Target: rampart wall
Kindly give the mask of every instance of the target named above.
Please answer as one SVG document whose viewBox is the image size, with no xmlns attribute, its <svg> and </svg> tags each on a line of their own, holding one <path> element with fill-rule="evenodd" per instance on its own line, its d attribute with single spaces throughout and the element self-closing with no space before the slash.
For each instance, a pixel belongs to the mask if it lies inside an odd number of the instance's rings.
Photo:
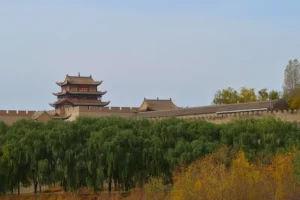
<svg viewBox="0 0 300 200">
<path fill-rule="evenodd" d="M 254 118 L 263 118 L 269 116 L 273 116 L 285 121 L 295 122 L 300 123 L 300 110 L 279 110 L 277 111 L 256 111 L 244 112 L 216 114 L 217 113 L 207 114 L 190 115 L 184 116 L 177 116 L 175 117 L 186 119 L 200 119 L 209 121 L 218 124 L 230 122 L 231 120 L 239 118 L 245 118 L 249 117 Z M 134 115 L 138 110 L 138 108 L 124 107 L 107 107 L 99 108 L 89 107 L 71 107 L 66 109 L 66 113 L 73 115 L 69 119 L 70 121 L 75 119 L 79 116 L 100 117 L 111 116 L 130 117 Z"/>
<path fill-rule="evenodd" d="M 71 115 L 71 116 L 68 120 L 68 121 L 72 121 L 76 119 L 78 116 L 95 117 L 115 116 L 126 117 L 131 117 L 134 113 L 138 111 L 138 108 L 132 107 L 105 107 L 99 108 L 90 106 L 75 106 L 77 107 L 73 107 L 65 108 L 65 114 L 67 115 Z"/>
<path fill-rule="evenodd" d="M 131 117 L 134 113 L 138 111 L 138 108 L 124 107 L 103 107 L 99 109 L 98 108 L 90 107 L 79 107 L 79 114 L 80 116 L 97 117 L 113 116 L 126 117 Z"/>
<path fill-rule="evenodd" d="M 300 124 L 300 110 L 281 110 L 277 111 L 262 111 L 242 112 L 235 113 L 219 114 L 214 113 L 212 114 L 193 115 L 183 116 L 177 116 L 178 118 L 189 119 L 200 119 L 209 121 L 215 123 L 220 124 L 229 122 L 235 119 L 244 118 L 264 118 L 270 116 L 278 118 L 284 121 L 295 122 Z"/>
<path fill-rule="evenodd" d="M 68 120 L 68 121 L 72 121 L 76 119 L 78 116 L 97 117 L 111 116 L 130 117 L 136 112 L 138 111 L 138 108 L 126 107 L 106 107 L 100 108 L 85 106 L 75 106 L 77 107 L 73 107 L 65 108 L 65 115 L 71 115 L 71 116 Z M 36 112 L 37 111 L 13 110 L 0 110 L 0 120 L 5 122 L 6 124 L 10 125 L 17 121 L 21 119 L 31 119 Z M 61 114 L 61 110 L 48 110 L 50 111 L 46 111 L 51 115 L 57 114 Z"/>
<path fill-rule="evenodd" d="M 55 110 L 48 110 L 50 111 L 46 111 L 51 115 L 56 115 L 54 114 L 59 113 Z"/>
<path fill-rule="evenodd" d="M 263 118 L 269 116 L 276 117 L 284 121 L 296 122 L 300 124 L 300 110 L 283 110 L 281 111 L 261 111 L 243 112 L 222 114 L 218 114 L 214 113 L 210 114 L 205 114 L 182 116 L 177 116 L 178 118 L 189 119 L 199 119 L 206 120 L 210 122 L 220 124 L 229 122 L 234 119 L 251 117 L 254 118 Z M 78 116 L 99 117 L 112 116 L 129 117 L 133 116 L 138 110 L 138 108 L 124 107 L 106 107 L 101 109 L 85 106 L 87 107 L 71 107 L 65 109 L 65 115 L 72 115 L 67 121 L 74 121 Z M 19 110 L 21 111 L 13 110 L 0 110 L 0 119 L 9 125 L 20 119 L 29 119 L 33 116 L 36 111 L 31 111 Z M 51 115 L 56 113 L 60 113 L 60 111 L 51 110 L 47 112 Z M 162 118 L 151 118 L 154 119 L 164 119 Z"/>
<path fill-rule="evenodd" d="M 80 106 L 79 108 L 79 112 L 98 112 L 115 113 L 133 113 L 137 112 L 139 108 L 131 107 L 99 107 L 101 108 L 85 106 Z M 75 106 L 74 108 L 76 108 Z"/>
<path fill-rule="evenodd" d="M 32 117 L 36 111 L 17 110 L 0 110 L 0 120 L 5 122 L 6 124 L 10 125 L 18 120 L 23 119 L 28 119 Z"/>
</svg>

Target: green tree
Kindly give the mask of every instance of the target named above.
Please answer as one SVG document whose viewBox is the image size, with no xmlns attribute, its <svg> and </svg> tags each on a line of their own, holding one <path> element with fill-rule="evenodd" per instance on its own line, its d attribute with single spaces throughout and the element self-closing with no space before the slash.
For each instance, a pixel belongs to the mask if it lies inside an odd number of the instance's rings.
<svg viewBox="0 0 300 200">
<path fill-rule="evenodd" d="M 219 104 L 230 104 L 238 102 L 240 97 L 238 92 L 232 88 L 230 86 L 229 88 L 220 90 L 218 90 L 215 94 L 214 98 L 213 103 L 218 105 Z"/>
<path fill-rule="evenodd" d="M 27 120 L 23 119 L 14 123 L 8 130 L 6 134 L 6 140 L 5 144 L 3 148 L 3 155 L 1 159 L 2 163 L 6 169 L 5 180 L 6 178 L 6 186 L 9 190 L 13 191 L 14 187 L 18 189 L 18 193 L 20 193 L 20 184 L 27 185 L 30 183 L 30 176 L 29 178 L 30 170 L 30 166 L 26 159 L 26 152 L 23 145 L 23 141 L 25 137 L 28 132 L 38 129 L 42 125 L 32 120 Z"/>
<path fill-rule="evenodd" d="M 264 88 L 258 91 L 258 99 L 262 101 L 265 101 L 269 99 L 269 93 L 268 93 L 266 88 Z"/>
<path fill-rule="evenodd" d="M 244 102 L 253 102 L 257 101 L 257 97 L 255 93 L 255 89 L 253 88 L 247 89 L 249 88 L 242 87 L 240 91 L 240 95 L 239 102 L 243 103 Z"/>
<path fill-rule="evenodd" d="M 280 98 L 280 93 L 277 91 L 273 90 L 269 92 L 269 100 L 276 100 Z"/>
<path fill-rule="evenodd" d="M 5 194 L 6 190 L 5 180 L 6 168 L 3 164 L 2 161 L 3 151 L 3 147 L 5 144 L 6 138 L 5 138 L 7 130 L 8 130 L 8 126 L 2 121 L 0 121 L 0 192 L 4 194 Z"/>
<path fill-rule="evenodd" d="M 34 193 L 38 193 L 38 185 L 41 193 L 41 187 L 45 184 L 50 183 L 49 178 L 50 170 L 51 170 L 49 161 L 50 163 L 52 160 L 51 155 L 48 151 L 45 139 L 46 135 L 46 132 L 42 131 L 42 129 L 38 130 L 28 131 L 24 136 L 20 142 L 20 146 L 21 145 L 24 152 L 26 165 L 29 166 L 29 170 L 28 175 L 31 179 L 33 181 L 34 187 Z"/>
</svg>

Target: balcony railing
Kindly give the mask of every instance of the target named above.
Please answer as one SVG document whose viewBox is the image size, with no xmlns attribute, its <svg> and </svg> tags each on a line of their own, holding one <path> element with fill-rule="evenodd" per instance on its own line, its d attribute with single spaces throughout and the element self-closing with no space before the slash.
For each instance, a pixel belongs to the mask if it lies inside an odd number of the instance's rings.
<svg viewBox="0 0 300 200">
<path fill-rule="evenodd" d="M 91 88 L 71 88 L 70 91 L 73 92 L 97 92 L 97 89 Z"/>
</svg>

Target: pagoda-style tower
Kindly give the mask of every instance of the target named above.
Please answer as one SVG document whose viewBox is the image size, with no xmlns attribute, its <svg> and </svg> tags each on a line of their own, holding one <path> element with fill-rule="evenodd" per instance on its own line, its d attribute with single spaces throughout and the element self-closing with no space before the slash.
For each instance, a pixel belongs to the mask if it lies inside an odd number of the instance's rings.
<svg viewBox="0 0 300 200">
<path fill-rule="evenodd" d="M 67 107 L 78 106 L 85 106 L 102 107 L 106 106 L 111 102 L 102 102 L 102 96 L 107 92 L 98 91 L 97 87 L 103 82 L 101 81 L 94 81 L 92 76 L 82 76 L 81 77 L 79 73 L 78 76 L 69 76 L 68 74 L 63 82 L 57 82 L 56 84 L 61 87 L 61 92 L 53 93 L 58 99 L 54 104 L 49 104 L 57 109 L 63 110 Z"/>
</svg>

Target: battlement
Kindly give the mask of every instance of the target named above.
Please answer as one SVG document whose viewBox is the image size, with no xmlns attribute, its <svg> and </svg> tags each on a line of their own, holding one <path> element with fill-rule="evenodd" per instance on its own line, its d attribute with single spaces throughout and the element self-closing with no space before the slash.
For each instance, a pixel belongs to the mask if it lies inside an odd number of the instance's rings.
<svg viewBox="0 0 300 200">
<path fill-rule="evenodd" d="M 36 111 L 18 110 L 0 110 L 0 121 L 4 121 L 6 124 L 10 125 L 12 124 L 18 120 L 23 119 L 31 119 L 31 118 L 36 112 Z"/>
<path fill-rule="evenodd" d="M 262 118 L 270 116 L 278 118 L 284 121 L 288 121 L 293 122 L 300 123 L 300 110 L 272 110 L 274 111 L 268 110 L 264 110 L 266 111 L 246 111 L 240 112 L 220 113 L 202 114 L 188 115 L 180 116 L 176 116 L 177 118 L 186 119 L 193 119 L 206 120 L 215 123 L 224 123 L 229 122 L 234 119 L 241 118 L 245 118 L 249 117 L 254 118 Z M 151 118 L 154 119 L 162 119 L 166 117 L 159 117 L 157 118 Z"/>
<path fill-rule="evenodd" d="M 216 113 L 216 116 L 219 117 L 227 117 L 244 116 L 259 116 L 270 115 L 287 114 L 291 114 L 295 115 L 296 114 L 300 114 L 300 110 L 293 110 L 289 109 L 291 110 L 274 110 L 256 111 L 250 111 L 240 112 L 222 113 Z"/>
<path fill-rule="evenodd" d="M 79 112 L 98 112 L 115 113 L 133 113 L 138 111 L 138 108 L 136 107 L 103 107 L 97 108 L 99 107 L 85 106 L 81 106 L 79 107 L 78 108 Z M 71 108 L 69 108 L 69 109 L 73 109 Z M 73 108 L 74 109 L 74 106 Z"/>
<path fill-rule="evenodd" d="M 18 110 L 0 110 L 0 116 L 13 116 L 28 117 L 32 116 L 36 111 L 19 110 Z"/>
<path fill-rule="evenodd" d="M 229 122 L 234 119 L 241 118 L 249 117 L 256 118 L 262 118 L 266 117 L 271 116 L 278 118 L 284 121 L 287 121 L 300 123 L 300 110 L 256 110 L 248 111 L 244 110 L 242 111 L 236 111 L 215 113 L 199 114 L 188 115 L 176 116 L 174 117 L 185 119 L 191 119 L 206 120 L 215 123 L 224 123 Z M 78 116 L 87 116 L 96 117 L 116 115 L 124 117 L 129 117 L 133 115 L 138 112 L 138 108 L 134 107 L 101 107 L 99 108 L 90 106 L 79 106 L 75 107 L 71 107 L 65 108 L 66 114 L 70 114 L 73 116 L 72 121 Z M 16 121 L 23 118 L 26 119 L 30 119 L 37 111 L 14 110 L 0 110 L 0 120 L 2 120 L 9 124 L 11 124 Z M 50 115 L 59 114 L 61 110 L 51 110 L 47 111 Z M 167 117 L 155 117 L 149 119 L 162 119 Z"/>
<path fill-rule="evenodd" d="M 55 110 L 51 110 L 47 111 L 50 115 L 54 115 L 58 112 Z"/>
</svg>

